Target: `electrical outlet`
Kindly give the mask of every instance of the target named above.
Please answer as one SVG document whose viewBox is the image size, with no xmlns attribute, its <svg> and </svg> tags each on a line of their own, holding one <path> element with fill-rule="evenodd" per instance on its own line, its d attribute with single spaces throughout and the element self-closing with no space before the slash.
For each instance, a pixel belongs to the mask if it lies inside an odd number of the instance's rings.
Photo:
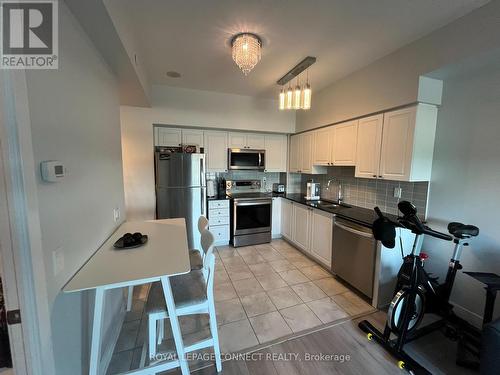
<svg viewBox="0 0 500 375">
<path fill-rule="evenodd" d="M 113 211 L 113 217 L 115 222 L 118 222 L 120 220 L 121 214 L 120 209 L 118 208 L 114 208 Z"/>
<path fill-rule="evenodd" d="M 59 248 L 55 250 L 52 252 L 53 268 L 54 276 L 56 276 L 63 271 L 64 267 L 64 254 L 63 249 L 64 248 L 60 247 Z"/>
<path fill-rule="evenodd" d="M 400 187 L 395 187 L 394 189 L 393 196 L 396 198 L 401 198 L 402 192 L 402 188 Z"/>
</svg>

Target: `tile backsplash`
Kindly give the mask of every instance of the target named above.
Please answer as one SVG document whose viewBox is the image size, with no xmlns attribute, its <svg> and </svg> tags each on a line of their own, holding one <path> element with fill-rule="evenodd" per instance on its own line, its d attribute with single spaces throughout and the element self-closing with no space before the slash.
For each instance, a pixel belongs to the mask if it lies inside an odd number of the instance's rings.
<svg viewBox="0 0 500 375">
<path fill-rule="evenodd" d="M 336 200 L 338 181 L 342 186 L 344 202 L 348 204 L 371 209 L 378 206 L 382 211 L 393 214 L 398 214 L 397 205 L 400 200 L 407 200 L 413 203 L 417 208 L 418 212 L 421 217 L 426 217 L 428 190 L 429 182 L 407 182 L 391 181 L 376 179 L 366 179 L 354 177 L 354 167 L 327 167 L 328 173 L 325 175 L 289 174 L 287 192 L 292 193 L 306 193 L 306 183 L 311 179 L 321 184 L 321 197 L 325 199 Z M 401 198 L 395 198 L 393 192 L 396 187 L 402 188 Z M 329 190 L 327 187 L 328 180 L 332 180 Z"/>
</svg>

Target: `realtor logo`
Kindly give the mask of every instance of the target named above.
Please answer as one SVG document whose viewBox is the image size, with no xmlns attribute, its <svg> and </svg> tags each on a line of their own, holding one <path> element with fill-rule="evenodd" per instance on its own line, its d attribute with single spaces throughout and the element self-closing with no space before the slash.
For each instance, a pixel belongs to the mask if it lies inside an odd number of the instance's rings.
<svg viewBox="0 0 500 375">
<path fill-rule="evenodd" d="M 0 0 L 1 39 L 0 60 L 0 67 L 6 69 L 58 69 L 58 5 L 57 0 L 30 1 L 24 0 Z"/>
</svg>

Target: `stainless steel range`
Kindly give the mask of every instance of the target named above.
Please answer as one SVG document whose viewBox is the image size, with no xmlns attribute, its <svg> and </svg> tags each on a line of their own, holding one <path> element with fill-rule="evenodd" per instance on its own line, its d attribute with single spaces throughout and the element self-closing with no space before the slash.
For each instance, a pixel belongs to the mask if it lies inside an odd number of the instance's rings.
<svg viewBox="0 0 500 375">
<path fill-rule="evenodd" d="M 267 243 L 271 242 L 272 210 L 272 196 L 269 192 L 262 191 L 260 180 L 228 180 L 226 183 L 226 193 L 231 199 L 231 229 L 230 227 L 231 234 L 230 238 L 231 244 L 235 247 Z"/>
</svg>

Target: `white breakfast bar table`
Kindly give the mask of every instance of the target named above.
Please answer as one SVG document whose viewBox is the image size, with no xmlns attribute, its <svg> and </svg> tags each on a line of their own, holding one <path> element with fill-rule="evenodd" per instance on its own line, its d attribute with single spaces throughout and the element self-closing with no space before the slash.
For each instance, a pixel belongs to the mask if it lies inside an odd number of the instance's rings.
<svg viewBox="0 0 500 375">
<path fill-rule="evenodd" d="M 98 375 L 99 370 L 101 347 L 101 335 L 104 301 L 104 292 L 108 290 L 161 281 L 168 311 L 177 354 L 177 359 L 170 361 L 165 361 L 125 373 L 127 374 L 152 374 L 180 367 L 183 375 L 189 374 L 189 369 L 184 356 L 184 347 L 169 278 L 173 276 L 190 272 L 189 250 L 188 246 L 186 224 L 184 218 L 172 219 L 132 222 L 124 222 L 116 230 L 82 267 L 64 287 L 63 291 L 69 293 L 95 289 L 95 299 L 89 371 L 89 375 Z M 135 249 L 117 250 L 112 245 L 127 232 L 133 233 L 138 232 L 148 235 L 148 242 L 144 245 Z"/>
</svg>

